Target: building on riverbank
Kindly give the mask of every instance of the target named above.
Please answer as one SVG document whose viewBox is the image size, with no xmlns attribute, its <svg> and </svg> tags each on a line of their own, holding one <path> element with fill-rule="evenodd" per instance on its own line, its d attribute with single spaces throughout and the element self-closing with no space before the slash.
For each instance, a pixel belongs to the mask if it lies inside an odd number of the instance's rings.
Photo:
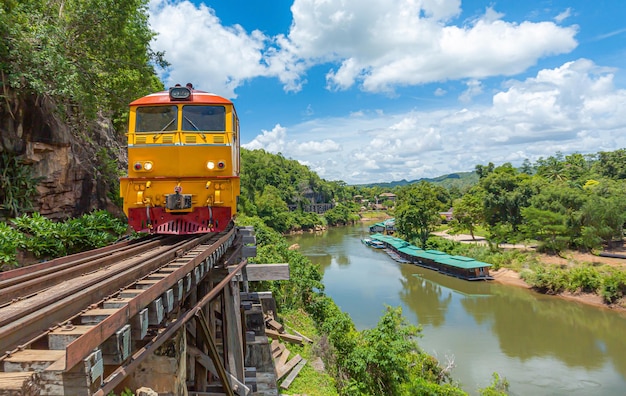
<svg viewBox="0 0 626 396">
<path fill-rule="evenodd" d="M 395 218 L 391 218 L 384 221 L 376 223 L 369 227 L 370 234 L 371 233 L 382 233 L 390 235 L 394 233 L 396 229 L 395 226 Z"/>
</svg>

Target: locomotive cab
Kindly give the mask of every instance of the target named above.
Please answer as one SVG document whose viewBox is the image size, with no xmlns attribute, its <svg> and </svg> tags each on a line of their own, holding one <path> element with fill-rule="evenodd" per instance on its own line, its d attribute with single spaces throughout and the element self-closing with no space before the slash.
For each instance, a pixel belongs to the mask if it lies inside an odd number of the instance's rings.
<svg viewBox="0 0 626 396">
<path fill-rule="evenodd" d="M 217 95 L 178 85 L 166 91 L 146 96 L 131 103 L 128 135 L 128 176 L 120 179 L 120 194 L 124 200 L 124 210 L 133 229 L 139 232 L 166 234 L 189 234 L 221 231 L 226 228 L 236 213 L 236 205 L 240 191 L 239 174 L 239 122 L 233 102 Z"/>
</svg>

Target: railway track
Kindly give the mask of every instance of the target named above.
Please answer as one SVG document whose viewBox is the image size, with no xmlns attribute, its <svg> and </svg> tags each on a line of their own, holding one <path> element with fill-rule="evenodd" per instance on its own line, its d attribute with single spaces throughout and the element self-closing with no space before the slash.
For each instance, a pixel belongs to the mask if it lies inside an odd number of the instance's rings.
<svg viewBox="0 0 626 396">
<path fill-rule="evenodd" d="M 233 228 L 220 233 L 189 237 L 160 237 L 122 243 L 72 256 L 0 274 L 0 396 L 4 383 L 22 375 L 32 375 L 31 380 L 46 394 L 98 394 L 107 384 L 120 381 L 104 377 L 106 373 L 118 373 L 124 365 L 132 364 L 134 354 L 148 344 L 153 337 L 166 329 L 171 319 L 185 313 L 184 303 L 186 299 L 212 269 L 220 267 L 228 262 L 236 244 L 237 231 Z"/>
</svg>

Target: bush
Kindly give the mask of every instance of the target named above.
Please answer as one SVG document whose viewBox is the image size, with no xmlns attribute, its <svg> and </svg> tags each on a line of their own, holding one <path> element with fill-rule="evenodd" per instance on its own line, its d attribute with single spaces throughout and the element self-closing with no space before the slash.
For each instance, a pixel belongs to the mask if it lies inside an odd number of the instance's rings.
<svg viewBox="0 0 626 396">
<path fill-rule="evenodd" d="M 602 283 L 602 277 L 596 268 L 589 266 L 579 266 L 571 269 L 567 275 L 568 281 L 567 289 L 572 292 L 585 292 L 592 293 L 597 291 L 600 287 Z"/>
<path fill-rule="evenodd" d="M 96 211 L 78 218 L 70 219 L 63 223 L 50 220 L 37 213 L 21 216 L 11 220 L 15 228 L 12 232 L 6 224 L 0 231 L 6 238 L 0 237 L 0 251 L 9 251 L 16 242 L 10 242 L 9 237 L 14 238 L 22 249 L 32 253 L 35 257 L 50 259 L 87 250 L 105 246 L 114 242 L 127 231 L 127 225 L 122 221 L 115 218 L 106 211 Z M 7 255 L 6 259 L 10 261 L 11 257 Z"/>
<path fill-rule="evenodd" d="M 44 217 L 38 213 L 33 213 L 31 216 L 25 215 L 13 219 L 12 222 L 18 231 L 25 234 L 25 239 L 24 248 L 39 258 L 52 258 L 66 255 L 67 250 L 63 242 L 65 240 L 61 223 L 56 223 Z"/>
<path fill-rule="evenodd" d="M 64 241 L 68 254 L 76 253 L 82 251 L 102 247 L 112 243 L 127 231 L 127 224 L 112 216 L 107 211 L 96 211 L 77 218 L 69 220 L 63 224 L 63 231 Z"/>
<path fill-rule="evenodd" d="M 16 216 L 22 213 L 32 210 L 32 200 L 38 193 L 36 189 L 38 182 L 42 179 L 34 177 L 33 167 L 25 164 L 23 164 L 16 155 L 5 153 L 0 154 L 0 210 L 11 217 Z"/>
<path fill-rule="evenodd" d="M 25 246 L 25 240 L 24 235 L 6 223 L 0 221 L 0 269 L 7 269 L 11 267 L 15 267 L 18 265 L 17 258 L 17 250 Z"/>
<path fill-rule="evenodd" d="M 626 290 L 626 274 L 618 270 L 610 269 L 604 276 L 602 282 L 601 289 L 600 293 L 606 303 L 612 304 L 619 299 L 623 297 Z"/>
<path fill-rule="evenodd" d="M 315 213 L 298 211 L 292 212 L 293 222 L 302 230 L 310 230 L 316 228 L 314 227 L 323 223 L 319 215 Z"/>
<path fill-rule="evenodd" d="M 355 215 L 358 220 L 358 215 L 352 214 L 349 208 L 342 204 L 340 204 L 324 213 L 324 216 L 328 223 L 328 224 L 332 226 L 337 225 L 345 225 L 352 221 L 354 221 Z"/>
<path fill-rule="evenodd" d="M 541 292 L 548 294 L 556 294 L 563 291 L 567 288 L 568 283 L 565 271 L 553 267 L 549 268 L 539 266 L 533 271 L 526 271 L 521 274 L 523 279 L 534 288 Z"/>
<path fill-rule="evenodd" d="M 502 377 L 497 373 L 494 372 L 492 375 L 493 379 L 491 384 L 487 387 L 479 390 L 480 396 L 505 396 L 508 394 L 509 384 L 506 378 Z"/>
</svg>

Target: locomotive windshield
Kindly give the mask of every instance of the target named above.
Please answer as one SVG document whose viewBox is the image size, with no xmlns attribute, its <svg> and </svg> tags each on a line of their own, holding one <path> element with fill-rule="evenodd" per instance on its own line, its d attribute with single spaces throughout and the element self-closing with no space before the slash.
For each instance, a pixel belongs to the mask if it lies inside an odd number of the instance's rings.
<svg viewBox="0 0 626 396">
<path fill-rule="evenodd" d="M 224 106 L 185 105 L 183 108 L 183 114 L 182 131 L 225 131 L 226 114 L 226 110 Z"/>
<path fill-rule="evenodd" d="M 135 132 L 148 132 L 171 131 L 176 131 L 178 124 L 178 117 L 177 106 L 146 106 L 144 107 L 138 107 L 136 111 L 136 123 Z"/>
</svg>

